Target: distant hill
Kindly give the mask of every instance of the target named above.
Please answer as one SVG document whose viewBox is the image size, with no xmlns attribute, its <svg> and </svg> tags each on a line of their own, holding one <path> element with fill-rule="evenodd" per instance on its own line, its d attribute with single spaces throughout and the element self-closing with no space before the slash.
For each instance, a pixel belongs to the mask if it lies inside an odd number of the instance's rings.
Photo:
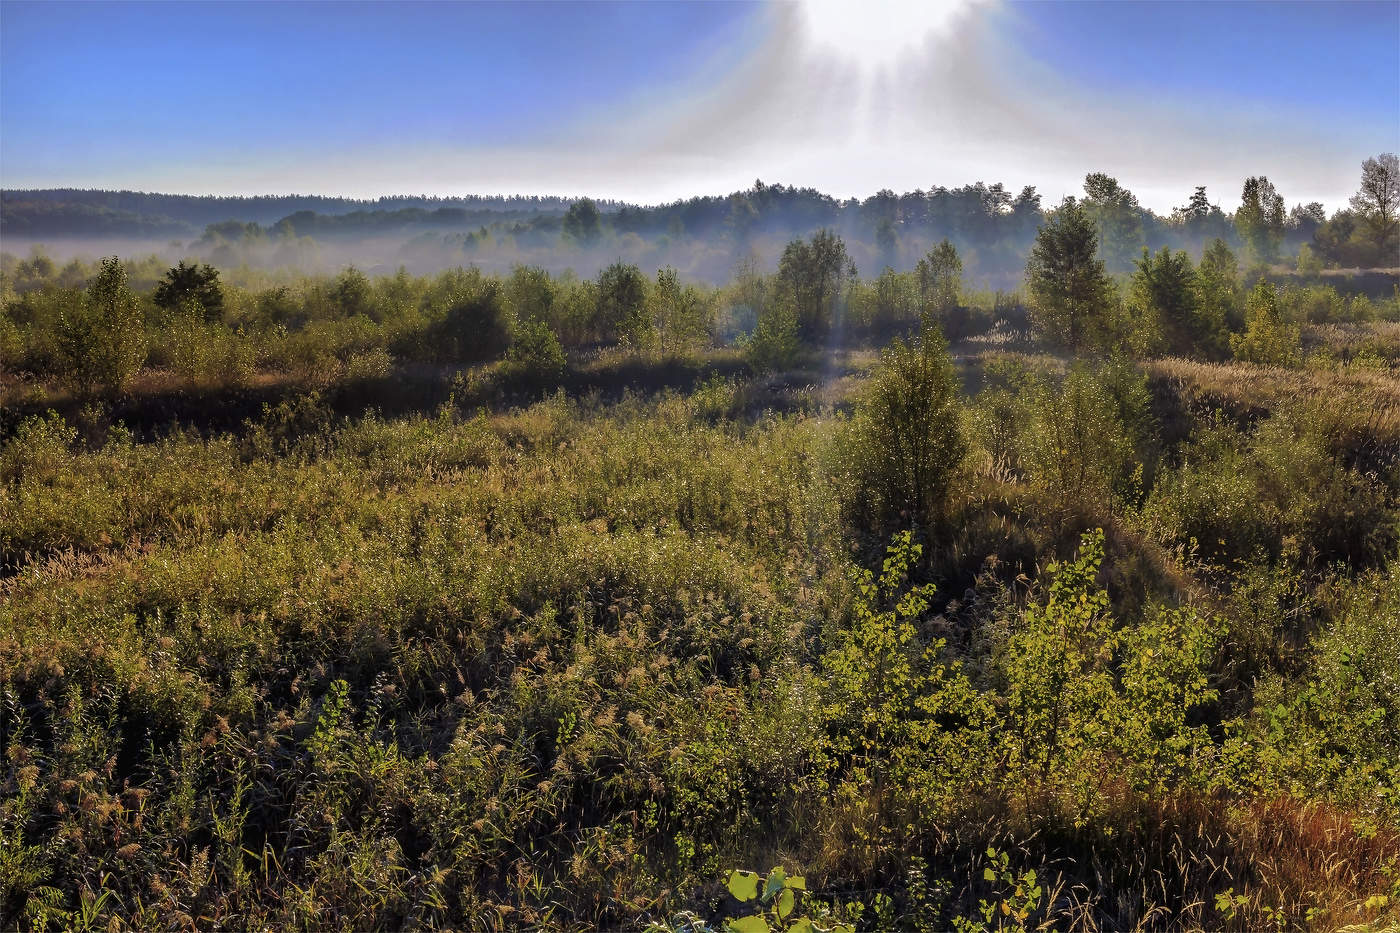
<svg viewBox="0 0 1400 933">
<path fill-rule="evenodd" d="M 515 215 L 563 214 L 573 199 L 548 196 L 465 196 L 461 197 L 391 196 L 374 199 L 358 199 L 303 195 L 274 195 L 243 197 L 206 196 L 78 189 L 9 189 L 0 191 L 0 235 L 19 238 L 115 236 L 196 237 L 209 225 L 229 221 L 270 225 L 293 214 L 331 216 L 359 213 L 418 211 L 428 213 L 451 212 L 438 218 L 464 222 L 468 216 L 478 223 L 494 214 Z M 623 205 L 599 201 L 599 207 L 611 211 Z"/>
</svg>

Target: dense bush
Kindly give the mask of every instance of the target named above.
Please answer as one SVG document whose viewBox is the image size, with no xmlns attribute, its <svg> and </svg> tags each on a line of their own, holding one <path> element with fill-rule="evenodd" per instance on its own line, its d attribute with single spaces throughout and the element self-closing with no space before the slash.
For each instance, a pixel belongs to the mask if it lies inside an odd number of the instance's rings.
<svg viewBox="0 0 1400 933">
<path fill-rule="evenodd" d="M 1231 337 L 1231 346 L 1235 356 L 1242 360 L 1262 365 L 1291 366 L 1301 361 L 1300 327 L 1284 322 L 1279 309 L 1276 289 L 1266 281 L 1260 281 L 1248 297 L 1244 333 Z"/>
<path fill-rule="evenodd" d="M 476 270 L 454 276 L 455 280 L 446 284 L 446 293 L 440 306 L 431 312 L 436 320 L 429 326 L 426 349 L 439 361 L 468 363 L 492 359 L 500 354 L 509 343 L 508 321 L 505 315 L 502 289 L 499 283 L 481 276 Z"/>
<path fill-rule="evenodd" d="M 122 390 L 146 360 L 146 337 L 143 317 L 137 297 L 127 284 L 126 272 L 119 260 L 114 257 L 103 261 L 102 269 L 76 306 L 70 305 L 61 312 L 57 327 L 57 346 L 65 377 L 78 392 L 87 393 L 99 391 L 113 393 Z"/>
<path fill-rule="evenodd" d="M 518 324 L 505 358 L 526 378 L 544 384 L 553 383 L 561 377 L 567 365 L 567 360 L 559 340 L 545 321 L 533 320 Z"/>
<path fill-rule="evenodd" d="M 898 338 L 882 355 L 881 364 L 858 406 L 856 414 L 838 443 L 844 468 L 850 472 L 852 512 L 878 526 L 913 523 L 927 524 L 941 516 L 965 452 L 958 398 L 958 381 L 941 334 L 934 328 L 908 343 Z"/>
</svg>

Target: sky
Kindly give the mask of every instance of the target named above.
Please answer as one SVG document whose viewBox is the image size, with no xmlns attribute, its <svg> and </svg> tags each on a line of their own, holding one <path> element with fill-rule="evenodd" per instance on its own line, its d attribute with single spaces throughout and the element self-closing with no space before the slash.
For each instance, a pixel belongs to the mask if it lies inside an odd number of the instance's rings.
<svg viewBox="0 0 1400 933">
<path fill-rule="evenodd" d="M 386 194 L 584 194 L 648 204 L 749 188 L 755 180 L 814 187 L 840 197 L 998 181 L 1013 189 L 1035 184 L 1049 204 L 1080 189 L 1086 172 L 1107 171 L 1156 211 L 1168 212 L 1201 183 L 1226 211 L 1235 208 L 1245 176 L 1267 174 L 1290 204 L 1316 200 L 1338 209 L 1356 189 L 1364 158 L 1400 148 L 1400 2 L 1014 2 L 1010 0 L 812 0 L 808 2 L 224 3 L 0 2 L 0 187 L 85 187 L 205 194 L 300 193 L 370 197 Z"/>
</svg>

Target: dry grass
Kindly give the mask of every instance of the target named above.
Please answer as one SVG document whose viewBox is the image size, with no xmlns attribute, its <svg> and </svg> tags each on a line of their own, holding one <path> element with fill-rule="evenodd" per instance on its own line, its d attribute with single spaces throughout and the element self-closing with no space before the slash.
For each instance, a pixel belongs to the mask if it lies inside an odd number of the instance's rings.
<svg viewBox="0 0 1400 933">
<path fill-rule="evenodd" d="M 1305 345 L 1325 347 L 1335 353 L 1350 355 L 1367 348 L 1390 360 L 1400 357 L 1400 321 L 1375 321 L 1362 323 L 1334 323 L 1308 326 L 1303 333 Z"/>
<path fill-rule="evenodd" d="M 1400 442 L 1400 378 L 1385 370 L 1356 367 L 1339 367 L 1324 369 L 1291 369 L 1234 363 L 1210 363 L 1178 358 L 1165 358 L 1144 364 L 1149 376 L 1169 382 L 1183 400 L 1194 406 L 1219 407 L 1238 415 L 1255 416 L 1285 409 L 1324 412 L 1333 429 L 1349 434 L 1355 431 L 1385 445 Z"/>
</svg>

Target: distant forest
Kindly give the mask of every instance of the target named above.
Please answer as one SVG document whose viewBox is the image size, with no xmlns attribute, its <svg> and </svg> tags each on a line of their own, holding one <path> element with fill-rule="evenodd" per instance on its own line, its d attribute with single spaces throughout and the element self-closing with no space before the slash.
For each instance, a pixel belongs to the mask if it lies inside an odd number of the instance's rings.
<svg viewBox="0 0 1400 933">
<path fill-rule="evenodd" d="M 414 211 L 426 214 L 451 211 L 459 215 L 563 213 L 573 200 L 546 196 L 386 196 L 371 200 L 309 195 L 207 196 L 62 188 L 58 189 L 7 189 L 0 192 L 0 231 L 9 236 L 91 236 L 99 234 L 197 236 L 206 226 L 232 220 L 270 225 L 292 214 L 308 212 L 331 216 L 355 213 L 363 215 Z"/>
<path fill-rule="evenodd" d="M 467 264 L 500 273 L 522 264 L 589 275 L 619 258 L 647 267 L 671 266 L 689 278 L 718 284 L 747 260 L 775 261 L 787 241 L 825 228 L 843 237 L 858 268 L 872 275 L 885 268 L 908 272 L 933 245 L 946 238 L 963 254 L 969 278 L 985 287 L 1016 289 L 1032 241 L 1051 208 L 1032 185 L 1015 192 L 998 182 L 897 193 L 885 189 L 867 198 L 842 200 L 811 189 L 757 182 L 747 190 L 721 196 L 700 196 L 658 206 L 534 196 L 390 197 L 368 200 L 306 196 L 211 197 L 63 189 L 0 191 L 0 232 L 10 253 L 40 244 L 76 251 L 128 252 L 153 249 L 229 269 L 243 266 L 329 272 L 351 263 L 378 273 L 402 266 L 418 274 Z M 1393 268 L 1400 265 L 1395 204 L 1386 202 L 1398 171 L 1394 154 L 1366 161 L 1357 198 L 1329 217 L 1320 202 L 1288 204 L 1265 175 L 1245 179 L 1232 212 L 1202 186 L 1182 195 L 1183 204 L 1164 217 L 1145 207 L 1117 179 L 1099 172 L 1086 174 L 1081 202 L 1098 228 L 1100 253 L 1110 273 L 1129 274 L 1144 250 L 1184 249 L 1198 256 L 1218 237 L 1257 264 L 1301 263 L 1326 268 Z"/>
</svg>

